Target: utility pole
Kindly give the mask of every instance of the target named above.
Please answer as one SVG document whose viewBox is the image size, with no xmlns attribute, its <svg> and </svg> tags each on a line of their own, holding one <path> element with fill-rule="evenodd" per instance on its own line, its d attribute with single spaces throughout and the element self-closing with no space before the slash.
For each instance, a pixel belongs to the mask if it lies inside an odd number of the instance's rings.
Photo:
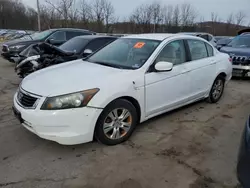
<svg viewBox="0 0 250 188">
<path fill-rule="evenodd" d="M 40 7 L 39 0 L 37 0 L 37 6 L 38 20 L 38 31 L 41 31 L 41 27 L 40 14 Z"/>
</svg>

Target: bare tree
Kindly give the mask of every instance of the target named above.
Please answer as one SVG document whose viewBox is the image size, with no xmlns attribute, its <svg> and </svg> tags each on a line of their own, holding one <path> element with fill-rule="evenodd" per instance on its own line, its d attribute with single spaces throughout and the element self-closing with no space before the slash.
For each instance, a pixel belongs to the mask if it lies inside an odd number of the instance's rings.
<svg viewBox="0 0 250 188">
<path fill-rule="evenodd" d="M 213 12 L 211 12 L 211 16 L 212 30 L 213 33 L 211 34 L 216 35 L 216 25 L 220 20 L 217 13 Z"/>
<path fill-rule="evenodd" d="M 181 5 L 181 20 L 182 26 L 189 26 L 193 25 L 197 16 L 197 14 L 195 10 L 191 5 L 192 4 L 185 3 Z"/>
<path fill-rule="evenodd" d="M 230 23 L 230 25 L 234 24 L 234 14 L 233 13 L 229 14 L 229 15 L 226 22 L 229 26 Z"/>
<path fill-rule="evenodd" d="M 235 16 L 235 21 L 236 27 L 238 27 L 243 24 L 244 24 L 244 21 L 246 17 L 246 14 L 242 11 L 240 11 L 236 13 Z"/>
<path fill-rule="evenodd" d="M 151 31 L 151 27 L 152 13 L 150 7 L 150 5 L 144 4 L 136 8 L 130 17 L 130 21 L 136 24 L 137 25 L 140 32 L 149 32 Z"/>
<path fill-rule="evenodd" d="M 115 11 L 113 6 L 112 3 L 107 0 L 102 0 L 103 12 L 104 16 L 104 20 L 106 28 L 106 32 L 109 32 L 110 28 L 110 24 L 115 22 L 115 14 L 114 16 Z"/>
<path fill-rule="evenodd" d="M 91 8 L 92 6 L 93 18 L 94 20 L 97 24 L 97 30 L 102 32 L 103 25 L 104 19 L 104 11 L 103 0 L 94 0 L 92 5 Z"/>
<path fill-rule="evenodd" d="M 173 17 L 173 11 L 174 9 L 172 5 L 167 5 L 169 6 L 165 6 L 163 9 L 163 13 L 164 21 L 165 25 L 170 26 L 172 25 Z"/>
<path fill-rule="evenodd" d="M 177 26 L 176 27 L 180 25 L 181 17 L 179 5 L 176 5 L 173 12 L 173 18 L 172 16 L 173 22 L 172 20 L 173 26 Z"/>
<path fill-rule="evenodd" d="M 91 5 L 85 0 L 81 0 L 80 3 L 80 8 L 79 12 L 80 16 L 80 19 L 83 23 L 85 27 L 88 23 L 89 22 L 92 20 L 93 20 L 92 9 Z"/>
<path fill-rule="evenodd" d="M 58 13 L 62 16 L 63 22 L 63 26 L 68 26 L 68 21 L 70 17 L 70 12 L 72 11 L 72 7 L 74 3 L 75 0 L 59 0 L 55 3 L 53 3 L 49 0 L 46 0 L 44 1 L 54 9 L 58 11 Z"/>
<path fill-rule="evenodd" d="M 211 12 L 211 21 L 214 22 L 218 22 L 219 21 L 218 14 L 214 12 Z"/>
<path fill-rule="evenodd" d="M 154 24 L 153 31 L 154 32 L 156 32 L 156 28 L 158 24 L 159 25 L 163 20 L 163 15 L 162 11 L 161 4 L 157 2 L 154 3 L 151 4 L 151 6 L 150 4 L 148 8 L 150 9 L 148 10 L 152 12 L 152 23 Z"/>
</svg>

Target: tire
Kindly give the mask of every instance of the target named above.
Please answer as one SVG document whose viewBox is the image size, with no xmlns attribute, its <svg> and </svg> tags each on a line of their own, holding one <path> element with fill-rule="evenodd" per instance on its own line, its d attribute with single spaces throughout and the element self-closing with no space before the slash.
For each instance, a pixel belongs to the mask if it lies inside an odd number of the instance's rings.
<svg viewBox="0 0 250 188">
<path fill-rule="evenodd" d="M 223 94 L 224 90 L 225 83 L 225 79 L 224 77 L 219 75 L 215 80 L 210 91 L 209 96 L 207 99 L 208 102 L 211 103 L 215 103 L 219 101 Z M 216 91 L 217 89 L 217 95 L 216 93 L 215 89 Z M 220 86 L 217 85 L 219 84 Z M 219 88 L 221 89 L 218 89 Z"/>
<path fill-rule="evenodd" d="M 122 99 L 118 99 L 110 103 L 103 111 L 98 119 L 95 129 L 95 138 L 100 142 L 103 144 L 108 145 L 116 145 L 121 143 L 127 140 L 132 134 L 138 121 L 138 117 L 136 109 L 133 104 L 126 100 Z"/>
</svg>

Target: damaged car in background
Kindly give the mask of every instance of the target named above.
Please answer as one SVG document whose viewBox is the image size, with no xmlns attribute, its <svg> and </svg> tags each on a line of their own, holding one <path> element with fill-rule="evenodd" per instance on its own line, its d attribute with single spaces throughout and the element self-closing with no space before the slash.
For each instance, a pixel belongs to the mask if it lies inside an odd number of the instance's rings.
<svg viewBox="0 0 250 188">
<path fill-rule="evenodd" d="M 44 68 L 54 65 L 69 61 L 75 60 L 80 58 L 84 58 L 117 39 L 116 37 L 109 36 L 88 35 L 84 36 L 79 36 L 74 38 L 70 40 L 58 47 L 54 46 L 50 44 L 46 43 L 35 44 L 30 46 L 19 54 L 19 59 L 15 68 L 15 70 L 20 77 L 23 78 L 31 73 Z"/>
<path fill-rule="evenodd" d="M 77 36 L 84 35 L 92 35 L 96 34 L 94 32 L 82 29 L 68 28 L 59 28 L 57 29 L 53 29 L 47 30 L 40 32 L 35 33 L 31 35 L 30 34 L 28 38 L 26 37 L 6 42 L 2 45 L 2 50 L 1 54 L 3 58 L 11 62 L 15 63 L 15 60 L 21 52 L 29 46 L 33 44 L 36 44 L 42 42 L 46 42 L 56 46 L 58 46 L 73 38 Z"/>
</svg>

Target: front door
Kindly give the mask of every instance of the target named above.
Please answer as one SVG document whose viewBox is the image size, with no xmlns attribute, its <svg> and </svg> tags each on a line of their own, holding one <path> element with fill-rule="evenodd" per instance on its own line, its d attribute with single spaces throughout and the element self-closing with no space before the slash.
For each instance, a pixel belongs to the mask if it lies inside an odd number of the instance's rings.
<svg viewBox="0 0 250 188">
<path fill-rule="evenodd" d="M 156 63 L 162 61 L 170 62 L 174 64 L 173 70 L 166 72 L 157 72 L 152 69 L 148 72 L 145 75 L 146 109 L 146 116 L 148 117 L 156 115 L 168 110 L 170 110 L 184 103 L 188 100 L 189 92 L 189 82 L 187 66 L 186 59 L 187 61 L 186 55 L 185 48 L 183 40 L 178 40 L 168 43 L 162 50 L 152 66 Z"/>
</svg>

